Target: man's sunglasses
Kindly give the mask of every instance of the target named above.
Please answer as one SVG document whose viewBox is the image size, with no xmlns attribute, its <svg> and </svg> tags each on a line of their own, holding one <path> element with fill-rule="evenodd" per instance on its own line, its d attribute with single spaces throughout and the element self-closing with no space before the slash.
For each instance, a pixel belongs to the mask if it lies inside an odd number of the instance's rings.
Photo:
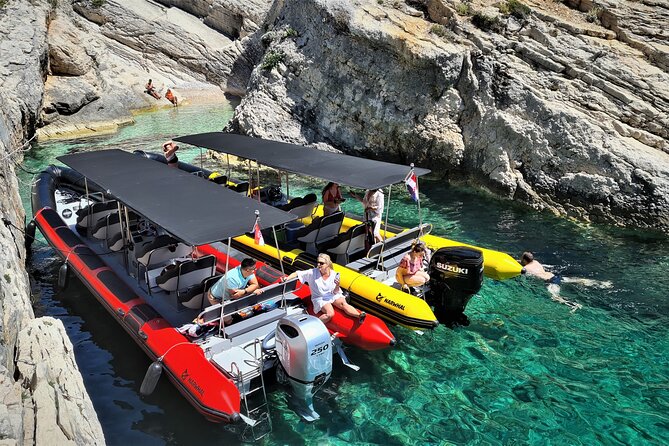
<svg viewBox="0 0 669 446">
<path fill-rule="evenodd" d="M 318 261 L 317 263 L 319 266 L 322 265 L 327 265 L 327 263 L 322 261 Z"/>
</svg>

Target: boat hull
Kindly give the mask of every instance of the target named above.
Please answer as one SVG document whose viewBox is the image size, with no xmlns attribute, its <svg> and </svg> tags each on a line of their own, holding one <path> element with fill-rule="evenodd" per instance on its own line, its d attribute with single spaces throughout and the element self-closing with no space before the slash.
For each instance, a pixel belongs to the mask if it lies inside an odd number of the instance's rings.
<svg viewBox="0 0 669 446">
<path fill-rule="evenodd" d="M 87 246 L 81 238 L 70 228 L 56 211 L 47 204 L 53 204 L 54 188 L 67 181 L 67 176 L 73 173 L 64 168 L 56 168 L 42 173 L 33 190 L 34 221 L 48 242 L 99 302 L 140 347 L 152 361 L 159 360 L 169 379 L 188 401 L 207 419 L 214 422 L 236 423 L 240 421 L 240 394 L 234 383 L 206 358 L 202 349 L 181 334 L 139 295 L 124 283 L 103 259 Z"/>
</svg>

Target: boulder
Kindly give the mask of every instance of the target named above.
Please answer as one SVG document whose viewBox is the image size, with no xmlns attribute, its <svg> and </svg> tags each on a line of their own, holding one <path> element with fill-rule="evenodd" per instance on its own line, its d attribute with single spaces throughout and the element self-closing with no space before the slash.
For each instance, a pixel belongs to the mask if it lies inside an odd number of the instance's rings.
<svg viewBox="0 0 669 446">
<path fill-rule="evenodd" d="M 68 21 L 61 18 L 56 18 L 49 24 L 49 63 L 51 74 L 62 76 L 79 76 L 88 72 L 92 67 L 94 62 L 91 56 L 85 50 L 86 38 L 72 26 Z"/>
</svg>

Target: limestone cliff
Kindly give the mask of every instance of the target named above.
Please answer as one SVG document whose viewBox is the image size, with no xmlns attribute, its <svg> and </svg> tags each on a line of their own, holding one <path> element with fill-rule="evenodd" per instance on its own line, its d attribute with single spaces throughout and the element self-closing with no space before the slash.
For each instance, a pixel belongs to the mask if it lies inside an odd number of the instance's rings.
<svg viewBox="0 0 669 446">
<path fill-rule="evenodd" d="M 444 0 L 329 0 L 277 1 L 281 8 L 262 40 L 266 46 L 265 57 L 253 73 L 248 90 L 229 128 L 241 133 L 302 143 L 325 142 L 348 153 L 427 166 L 455 181 L 463 181 L 540 209 L 585 220 L 669 231 L 669 75 L 666 25 L 669 21 L 669 3 L 661 0 L 611 2 L 567 0 L 566 4 L 549 0 L 464 2 Z"/>
<path fill-rule="evenodd" d="M 24 212 L 19 195 L 15 167 L 22 159 L 25 143 L 34 133 L 42 100 L 45 71 L 48 59 L 47 28 L 51 11 L 47 3 L 11 2 L 0 10 L 0 93 L 0 210 L 4 222 L 0 226 L 0 259 L 2 266 L 0 281 L 0 436 L 2 444 L 104 444 L 104 436 L 74 359 L 73 348 L 65 333 L 62 322 L 49 318 L 34 318 L 30 297 L 28 277 L 24 267 L 26 256 L 23 233 Z"/>
<path fill-rule="evenodd" d="M 256 59 L 254 39 L 246 36 L 258 29 L 256 22 L 263 18 L 269 6 L 266 1 L 247 2 L 171 1 L 154 1 L 140 0 L 129 2 L 107 0 L 100 2 L 73 0 L 59 3 L 55 16 L 49 27 L 49 60 L 45 99 L 40 121 L 39 138 L 70 136 L 78 134 L 114 130 L 120 125 L 133 122 L 132 110 L 172 105 L 163 96 L 170 88 L 183 103 L 202 96 L 223 100 L 223 93 L 242 95 Z M 155 98 L 145 93 L 144 86 L 151 78 L 160 97 Z"/>
</svg>

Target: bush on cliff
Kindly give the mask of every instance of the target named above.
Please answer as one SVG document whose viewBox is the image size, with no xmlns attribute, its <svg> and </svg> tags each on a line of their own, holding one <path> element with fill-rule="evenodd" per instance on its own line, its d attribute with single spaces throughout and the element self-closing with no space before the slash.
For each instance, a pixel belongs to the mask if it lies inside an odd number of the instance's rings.
<svg viewBox="0 0 669 446">
<path fill-rule="evenodd" d="M 481 12 L 476 12 L 472 18 L 472 22 L 475 26 L 484 31 L 500 31 L 502 27 L 501 23 L 498 17 L 496 15 L 495 17 L 489 16 Z"/>
</svg>

